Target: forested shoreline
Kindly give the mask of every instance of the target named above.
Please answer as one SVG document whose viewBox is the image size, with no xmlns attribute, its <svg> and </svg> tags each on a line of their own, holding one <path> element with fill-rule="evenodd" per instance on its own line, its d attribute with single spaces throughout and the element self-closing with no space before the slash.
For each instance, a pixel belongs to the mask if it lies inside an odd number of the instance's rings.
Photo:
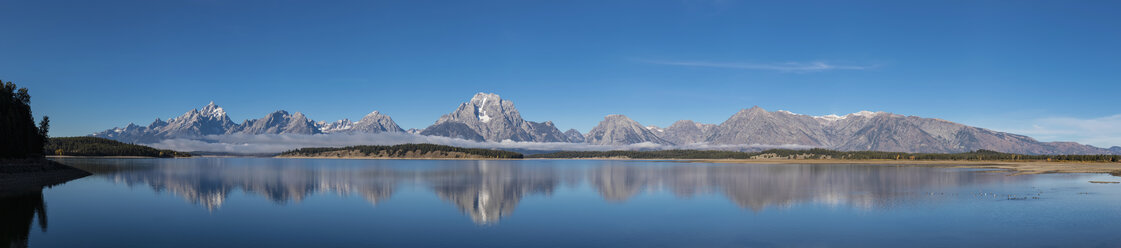
<svg viewBox="0 0 1121 248">
<path fill-rule="evenodd" d="M 353 146 L 332 148 L 328 147 L 304 148 L 283 152 L 277 157 L 323 157 L 356 158 L 368 157 L 373 158 L 484 158 L 517 159 L 523 158 L 523 154 L 508 151 L 474 148 L 466 148 L 432 144 L 400 144 L 402 145 L 382 146 L 371 145 L 363 146 Z"/>
<path fill-rule="evenodd" d="M 45 154 L 60 156 L 129 156 L 152 157 L 164 158 L 179 157 L 190 157 L 191 155 L 187 153 L 132 144 L 102 138 L 92 137 L 63 137 L 59 138 L 50 138 L 48 143 L 43 150 Z"/>
<path fill-rule="evenodd" d="M 28 88 L 20 88 L 11 82 L 3 82 L 0 91 L 0 198 L 40 190 L 45 186 L 55 185 L 78 178 L 90 175 L 90 173 L 65 165 L 44 158 L 44 148 L 48 139 L 49 118 L 44 116 L 37 126 L 30 109 L 30 96 Z"/>
</svg>

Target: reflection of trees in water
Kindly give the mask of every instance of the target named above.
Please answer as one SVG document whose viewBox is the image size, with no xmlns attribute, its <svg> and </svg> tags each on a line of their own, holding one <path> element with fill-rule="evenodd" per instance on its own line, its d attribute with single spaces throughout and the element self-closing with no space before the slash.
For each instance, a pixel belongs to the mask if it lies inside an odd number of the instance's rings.
<svg viewBox="0 0 1121 248">
<path fill-rule="evenodd" d="M 34 217 L 38 214 L 38 224 L 41 230 L 45 232 L 47 227 L 47 222 L 46 207 L 43 199 L 42 190 L 17 195 L 7 196 L 0 198 L 0 245 L 7 244 L 8 247 L 27 247 L 29 234 L 33 224 Z"/>
<path fill-rule="evenodd" d="M 813 203 L 871 208 L 895 203 L 918 191 L 978 183 L 990 183 L 1008 180 L 1021 180 L 1027 177 L 1010 177 L 985 173 L 974 173 L 918 167 L 866 165 L 707 165 L 605 161 L 591 166 L 570 166 L 563 164 L 544 166 L 517 161 L 450 161 L 426 163 L 422 168 L 407 166 L 392 166 L 395 162 L 374 163 L 367 166 L 318 166 L 311 164 L 288 163 L 243 165 L 227 165 L 221 160 L 207 164 L 195 162 L 189 165 L 164 165 L 107 169 L 102 164 L 97 175 L 128 184 L 146 184 L 158 191 L 168 191 L 211 209 L 219 207 L 231 191 L 239 189 L 251 194 L 260 195 L 279 204 L 297 202 L 314 193 L 358 194 L 374 204 L 389 198 L 398 183 L 427 186 L 440 198 L 454 205 L 478 224 L 493 223 L 512 213 L 522 198 L 531 195 L 550 195 L 562 184 L 578 185 L 583 180 L 598 191 L 607 202 L 623 202 L 644 191 L 667 191 L 683 198 L 712 193 L 722 195 L 743 208 L 758 212 L 768 207 Z"/>
</svg>

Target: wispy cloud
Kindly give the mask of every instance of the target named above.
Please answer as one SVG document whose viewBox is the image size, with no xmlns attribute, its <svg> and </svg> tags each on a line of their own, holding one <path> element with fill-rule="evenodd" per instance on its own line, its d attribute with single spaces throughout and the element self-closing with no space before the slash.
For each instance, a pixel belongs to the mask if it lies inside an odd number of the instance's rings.
<svg viewBox="0 0 1121 248">
<path fill-rule="evenodd" d="M 786 72 L 817 72 L 833 70 L 864 70 L 876 68 L 876 65 L 840 65 L 821 61 L 807 62 L 764 63 L 721 62 L 697 61 L 676 61 L 654 60 L 639 60 L 640 62 L 652 64 L 680 66 L 738 69 L 749 70 L 764 70 Z"/>
<path fill-rule="evenodd" d="M 1113 146 L 1121 146 L 1121 114 L 1103 117 L 1085 119 L 1081 118 L 1061 117 L 1040 118 L 1032 121 L 1030 128 L 1013 131 L 1034 137 L 1041 140 L 1048 141 L 1072 141 L 1107 148 Z"/>
</svg>

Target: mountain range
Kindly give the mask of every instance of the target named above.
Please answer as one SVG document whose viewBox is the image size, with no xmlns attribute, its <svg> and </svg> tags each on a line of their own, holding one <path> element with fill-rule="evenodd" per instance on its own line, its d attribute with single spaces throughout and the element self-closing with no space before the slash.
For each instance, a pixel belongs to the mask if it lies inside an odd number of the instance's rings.
<svg viewBox="0 0 1121 248">
<path fill-rule="evenodd" d="M 301 134 L 329 134 L 333 135 L 391 133 L 448 137 L 483 142 L 500 142 L 504 141 L 585 143 L 593 145 L 627 145 L 645 143 L 667 146 L 682 146 L 715 149 L 743 149 L 747 147 L 766 147 L 823 148 L 841 150 L 863 150 L 907 152 L 942 153 L 966 152 L 981 149 L 1024 154 L 1121 154 L 1121 147 L 1102 148 L 1070 142 L 1041 142 L 1027 136 L 969 126 L 939 119 L 866 111 L 843 115 L 810 116 L 783 111 L 767 111 L 757 106 L 741 110 L 721 123 L 715 124 L 698 123 L 690 120 L 680 120 L 665 128 L 645 126 L 623 115 L 609 115 L 586 134 L 573 129 L 562 132 L 551 121 L 537 122 L 524 120 L 512 102 L 492 93 L 478 93 L 451 112 L 444 115 L 427 128 L 403 130 L 387 115 L 374 111 L 355 122 L 345 119 L 333 122 L 315 121 L 299 112 L 292 113 L 282 110 L 237 124 L 231 120 L 223 109 L 212 102 L 200 109 L 193 109 L 178 117 L 165 121 L 158 118 L 146 127 L 132 124 L 99 132 L 92 135 L 132 143 L 156 143 L 165 139 L 203 139 L 210 135 Z"/>
</svg>

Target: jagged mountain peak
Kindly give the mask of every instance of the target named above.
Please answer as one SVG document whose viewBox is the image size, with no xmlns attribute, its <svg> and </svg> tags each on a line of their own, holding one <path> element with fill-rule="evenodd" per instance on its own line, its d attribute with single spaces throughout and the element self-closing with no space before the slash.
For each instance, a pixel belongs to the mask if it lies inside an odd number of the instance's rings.
<svg viewBox="0 0 1121 248">
<path fill-rule="evenodd" d="M 870 118 L 882 115 L 891 115 L 891 113 L 880 111 L 875 112 L 866 110 L 862 110 L 860 111 L 844 115 L 831 114 L 819 116 L 812 116 L 816 119 L 825 121 L 830 122 L 834 122 L 851 118 L 856 117 Z"/>
<path fill-rule="evenodd" d="M 307 118 L 303 113 L 299 112 L 295 112 L 295 113 L 291 115 L 295 118 L 302 119 L 307 119 Z"/>
<path fill-rule="evenodd" d="M 703 143 L 708 136 L 713 132 L 717 125 L 713 124 L 706 124 L 695 122 L 691 120 L 678 120 L 668 127 L 661 130 L 661 132 L 657 133 L 662 138 L 675 144 L 688 144 Z"/>
<path fill-rule="evenodd" d="M 502 101 L 501 97 L 497 94 L 493 93 L 481 92 L 477 92 L 472 98 L 470 102 L 480 102 L 488 101 L 492 100 L 498 102 Z"/>
<path fill-rule="evenodd" d="M 388 119 L 392 119 L 387 115 L 385 115 L 376 110 L 366 115 L 357 122 L 361 123 L 376 122 Z"/>
<path fill-rule="evenodd" d="M 633 123 L 633 120 L 626 116 L 621 114 L 611 114 L 604 117 L 605 122 L 606 121 L 632 121 Z"/>
<path fill-rule="evenodd" d="M 619 145 L 649 142 L 650 143 L 670 145 L 672 143 L 660 137 L 652 131 L 643 126 L 639 123 L 623 115 L 613 114 L 604 117 L 602 121 L 586 135 L 586 142 L 599 145 Z"/>
<path fill-rule="evenodd" d="M 224 109 L 215 104 L 212 100 L 210 103 L 200 110 L 200 114 L 210 117 L 221 117 L 226 116 Z"/>
<path fill-rule="evenodd" d="M 162 127 L 167 125 L 169 123 L 164 121 L 159 118 L 156 118 L 152 123 L 148 125 L 149 130 L 150 129 L 154 129 Z"/>
<path fill-rule="evenodd" d="M 570 129 L 562 133 L 568 138 L 568 142 L 577 143 L 584 143 L 586 139 L 584 134 L 579 131 L 575 129 Z"/>
<path fill-rule="evenodd" d="M 752 117 L 763 115 L 768 115 L 771 113 L 758 106 L 754 106 L 750 108 L 742 109 L 728 119 Z"/>
<path fill-rule="evenodd" d="M 522 117 L 511 101 L 502 99 L 498 94 L 480 92 L 476 94 L 467 102 L 461 104 L 454 112 L 444 115 L 431 126 L 425 129 L 421 134 L 491 141 L 502 141 L 506 140 L 519 141 L 558 142 L 567 142 L 568 140 L 565 135 L 555 128 L 552 122 L 541 123 L 526 121 Z"/>
<path fill-rule="evenodd" d="M 390 117 L 375 110 L 365 116 L 356 122 L 353 122 L 346 118 L 332 123 L 318 122 L 317 126 L 322 133 L 371 133 L 394 132 L 405 132 L 405 130 L 399 127 Z"/>
<path fill-rule="evenodd" d="M 252 134 L 313 134 L 322 133 L 320 126 L 300 112 L 296 112 L 292 114 L 284 110 L 278 110 L 267 115 L 261 119 L 251 120 L 247 120 L 242 126 L 240 130 L 235 130 L 239 133 Z"/>
<path fill-rule="evenodd" d="M 394 122 L 390 116 L 381 113 L 375 110 L 365 116 L 357 122 L 354 123 L 353 131 L 364 133 L 375 133 L 390 132 L 394 133 L 405 132 L 405 130 L 400 127 Z"/>
</svg>

